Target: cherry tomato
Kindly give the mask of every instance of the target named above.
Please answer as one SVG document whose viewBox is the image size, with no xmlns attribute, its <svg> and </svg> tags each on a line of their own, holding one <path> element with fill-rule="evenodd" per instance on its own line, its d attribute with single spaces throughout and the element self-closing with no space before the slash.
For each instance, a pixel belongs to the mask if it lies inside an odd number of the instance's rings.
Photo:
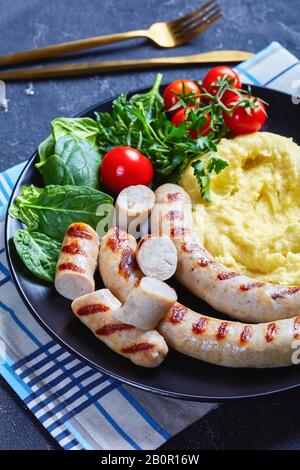
<svg viewBox="0 0 300 470">
<path fill-rule="evenodd" d="M 196 139 L 200 135 L 204 135 L 202 136 L 208 135 L 211 131 L 210 125 L 211 119 L 209 114 L 206 114 L 205 119 L 206 119 L 206 123 L 197 131 L 193 130 L 194 129 L 189 130 L 191 137 Z M 182 121 L 186 121 L 188 118 L 186 115 L 186 110 L 184 109 L 180 109 L 173 117 L 171 121 L 171 123 L 177 127 L 179 126 Z M 189 106 L 192 110 L 195 106 Z"/>
<path fill-rule="evenodd" d="M 208 92 L 214 96 L 217 94 L 219 87 L 216 85 L 212 85 L 219 79 L 217 78 L 227 76 L 229 80 L 233 80 L 230 85 L 238 89 L 242 88 L 241 87 L 241 82 L 239 76 L 235 70 L 228 66 L 224 66 L 220 65 L 213 68 L 209 70 L 209 71 L 205 76 L 203 80 L 203 86 L 206 90 Z M 226 90 L 221 98 L 223 102 L 228 99 L 230 93 L 233 93 L 229 90 Z"/>
<path fill-rule="evenodd" d="M 112 148 L 104 157 L 100 169 L 101 178 L 106 188 L 115 194 L 117 194 L 123 189 L 131 185 L 136 185 L 140 184 L 148 186 L 152 183 L 154 172 L 151 161 L 137 150 L 133 148 L 125 146 Z"/>
<path fill-rule="evenodd" d="M 247 113 L 245 107 L 241 106 L 236 108 L 233 112 L 232 116 L 224 112 L 223 114 L 225 123 L 229 130 L 238 135 L 241 134 L 246 134 L 256 132 L 260 130 L 266 120 L 267 116 L 264 104 L 260 101 L 256 100 L 256 107 L 252 109 L 250 114 Z M 237 95 L 224 103 L 228 108 L 234 107 L 241 99 Z M 255 100 L 252 96 L 251 100 Z"/>
<path fill-rule="evenodd" d="M 178 97 L 174 93 L 174 91 L 179 94 L 183 94 L 184 92 L 187 94 L 192 92 L 196 94 L 200 94 L 200 89 L 198 85 L 194 81 L 185 79 L 183 80 L 177 80 L 168 85 L 163 94 L 164 102 L 164 106 L 167 111 L 174 106 L 178 101 Z M 175 112 L 183 108 L 179 108 L 173 111 Z"/>
</svg>

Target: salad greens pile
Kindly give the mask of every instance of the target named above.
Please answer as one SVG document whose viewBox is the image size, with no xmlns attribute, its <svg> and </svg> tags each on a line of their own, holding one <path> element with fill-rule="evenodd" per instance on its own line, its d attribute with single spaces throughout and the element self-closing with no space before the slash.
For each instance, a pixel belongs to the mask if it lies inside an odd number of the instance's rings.
<svg viewBox="0 0 300 470">
<path fill-rule="evenodd" d="M 11 216 L 21 221 L 26 227 L 17 231 L 14 236 L 14 242 L 18 253 L 27 267 L 35 276 L 50 282 L 54 280 L 55 268 L 62 240 L 68 226 L 75 221 L 87 222 L 95 229 L 99 221 L 107 217 L 107 213 L 97 214 L 97 208 L 102 205 L 113 205 L 112 197 L 99 190 L 101 186 L 99 170 L 103 156 L 114 147 L 126 145 L 137 149 L 152 161 L 155 172 L 153 188 L 165 182 L 177 182 L 188 164 L 193 161 L 192 165 L 197 178 L 202 196 L 205 200 L 210 201 L 210 177 L 213 172 L 218 173 L 228 164 L 216 156 L 216 145 L 224 133 L 224 123 L 218 119 L 218 111 L 211 108 L 212 121 L 209 135 L 196 138 L 190 136 L 190 129 L 198 130 L 203 124 L 203 116 L 199 116 L 196 109 L 189 112 L 189 124 L 172 125 L 164 108 L 164 102 L 159 90 L 162 77 L 159 73 L 153 86 L 148 92 L 128 97 L 126 93 L 114 100 L 112 112 L 96 113 L 95 119 L 89 118 L 57 118 L 51 122 L 51 134 L 39 146 L 36 166 L 43 180 L 44 188 L 32 186 L 24 187 L 9 210 Z"/>
<path fill-rule="evenodd" d="M 164 108 L 163 99 L 159 91 L 162 75 L 158 74 L 154 85 L 147 93 L 135 95 L 128 99 L 127 94 L 123 94 L 113 102 L 113 109 L 111 113 L 95 113 L 98 126 L 98 143 L 100 152 L 104 154 L 114 147 L 126 145 L 137 149 L 151 160 L 155 170 L 154 188 L 166 182 L 176 183 L 191 160 L 196 159 L 205 161 L 202 170 L 203 176 L 199 178 L 196 169 L 194 170 L 198 180 L 202 196 L 205 200 L 210 201 L 210 190 L 209 186 L 210 174 L 214 171 L 220 172 L 228 163 L 215 155 L 217 149 L 216 145 L 225 132 L 224 120 L 216 106 L 211 104 L 213 120 L 211 124 L 213 130 L 209 135 L 192 138 L 189 132 L 192 128 L 197 131 L 204 123 L 205 119 L 203 115 L 199 116 L 196 110 L 190 110 L 189 117 L 190 123 L 183 123 L 176 127 L 172 125 Z M 184 101 L 180 100 L 179 105 L 185 105 Z M 207 180 L 203 183 L 203 177 Z"/>
<path fill-rule="evenodd" d="M 152 161 L 155 171 L 154 188 L 166 182 L 178 182 L 183 172 L 189 163 L 194 160 L 202 161 L 201 172 L 198 171 L 198 165 L 193 168 L 198 181 L 203 200 L 210 201 L 210 190 L 209 183 L 211 173 L 221 171 L 228 163 L 216 156 L 217 144 L 227 131 L 222 115 L 222 110 L 212 102 L 203 110 L 210 113 L 212 131 L 206 136 L 200 136 L 196 139 L 190 136 L 190 130 L 199 130 L 206 120 L 201 106 L 196 106 L 188 111 L 189 122 L 184 122 L 177 127 L 171 124 L 169 117 L 165 111 L 163 98 L 160 93 L 160 87 L 162 75 L 158 74 L 154 84 L 148 92 L 134 95 L 130 99 L 125 92 L 114 100 L 111 112 L 95 113 L 95 119 L 89 118 L 58 118 L 53 120 L 51 124 L 52 134 L 39 145 L 39 161 L 36 166 L 43 176 L 44 184 L 65 184 L 86 185 L 97 188 L 99 184 L 99 174 L 98 170 L 103 156 L 114 147 L 127 146 L 135 148 Z M 185 106 L 189 96 L 178 96 L 180 102 L 174 107 Z"/>
</svg>

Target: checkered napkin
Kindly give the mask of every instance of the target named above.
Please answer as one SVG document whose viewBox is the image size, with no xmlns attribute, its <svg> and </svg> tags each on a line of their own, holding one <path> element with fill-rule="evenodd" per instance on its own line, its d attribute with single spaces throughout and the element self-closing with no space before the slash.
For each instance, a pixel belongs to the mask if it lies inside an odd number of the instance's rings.
<svg viewBox="0 0 300 470">
<path fill-rule="evenodd" d="M 0 353 L 3 352 L 0 367 L 1 376 L 7 381 L 36 417 L 64 449 L 156 449 L 172 436 L 207 413 L 215 405 L 208 403 L 194 403 L 161 397 L 126 386 L 91 368 L 72 355 L 48 335 L 29 313 L 12 282 L 7 266 L 4 247 L 4 219 L 10 195 L 17 178 L 25 165 L 21 164 L 0 174 Z M 278 43 L 273 43 L 253 58 L 237 67 L 244 82 L 268 86 L 291 93 L 299 86 L 300 64 L 298 60 Z"/>
</svg>

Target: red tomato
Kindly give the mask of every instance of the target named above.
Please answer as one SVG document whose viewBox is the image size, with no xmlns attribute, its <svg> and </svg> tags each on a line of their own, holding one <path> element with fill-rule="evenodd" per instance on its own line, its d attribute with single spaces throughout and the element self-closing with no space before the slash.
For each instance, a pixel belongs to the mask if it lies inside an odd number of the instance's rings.
<svg viewBox="0 0 300 470">
<path fill-rule="evenodd" d="M 187 94 L 192 92 L 196 94 L 200 94 L 200 89 L 198 85 L 194 81 L 185 79 L 183 80 L 177 80 L 168 85 L 163 94 L 164 102 L 164 106 L 167 111 L 174 106 L 178 101 L 177 96 L 173 93 L 174 91 L 179 94 L 183 94 L 185 92 Z M 179 108 L 173 112 L 177 112 Z"/>
<path fill-rule="evenodd" d="M 205 119 L 206 117 L 206 123 L 197 131 L 191 129 L 189 132 L 192 138 L 198 138 L 199 135 L 204 135 L 202 136 L 208 135 L 211 131 L 210 125 L 211 119 L 209 114 L 206 114 Z M 186 115 L 186 110 L 184 109 L 180 109 L 173 117 L 171 121 L 171 123 L 177 127 L 179 126 L 182 121 L 186 121 L 188 119 Z M 192 110 L 195 106 L 189 106 Z"/>
<path fill-rule="evenodd" d="M 209 70 L 209 71 L 205 76 L 203 80 L 203 86 L 206 90 L 208 92 L 214 96 L 217 94 L 219 87 L 212 84 L 217 81 L 219 77 L 227 76 L 229 80 L 233 80 L 230 85 L 239 89 L 241 88 L 241 82 L 239 77 L 235 70 L 228 66 L 224 66 L 220 65 L 213 68 Z M 222 97 L 222 101 L 224 101 L 228 98 L 231 91 L 227 90 Z"/>
<path fill-rule="evenodd" d="M 133 148 L 125 146 L 112 148 L 104 157 L 100 169 L 100 173 L 103 183 L 107 189 L 116 194 L 117 194 L 123 189 L 131 185 L 136 185 L 140 184 L 148 186 L 152 183 L 154 172 L 151 161 L 137 150 Z"/>
<path fill-rule="evenodd" d="M 221 101 L 228 106 L 229 104 L 230 103 L 236 101 L 239 97 L 239 96 L 235 91 L 231 90 L 227 90 L 224 94 Z"/>
<path fill-rule="evenodd" d="M 256 107 L 252 109 L 250 114 L 247 113 L 245 107 L 241 106 L 236 108 L 233 112 L 232 116 L 224 112 L 223 114 L 225 123 L 229 130 L 236 134 L 246 134 L 255 132 L 259 131 L 265 122 L 267 117 L 265 107 L 261 101 L 256 100 Z M 234 98 L 230 98 L 230 101 L 223 103 L 229 108 L 233 107 L 242 99 L 237 96 Z M 253 96 L 251 99 L 255 99 Z"/>
</svg>

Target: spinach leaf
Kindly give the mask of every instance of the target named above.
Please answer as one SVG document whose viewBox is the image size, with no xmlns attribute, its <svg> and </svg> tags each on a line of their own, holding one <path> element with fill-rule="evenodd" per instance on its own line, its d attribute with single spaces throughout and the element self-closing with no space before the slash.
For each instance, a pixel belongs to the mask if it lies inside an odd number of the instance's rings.
<svg viewBox="0 0 300 470">
<path fill-rule="evenodd" d="M 26 229 L 20 229 L 15 232 L 13 239 L 16 249 L 20 257 L 26 266 L 34 275 L 43 280 L 50 282 L 54 282 L 55 269 L 61 245 L 61 243 L 53 239 L 42 233 L 36 232 L 31 232 Z"/>
<path fill-rule="evenodd" d="M 84 139 L 89 142 L 90 145 L 96 149 L 97 149 L 97 143 L 98 127 L 96 121 L 87 117 L 82 118 L 58 118 L 54 119 L 51 123 L 52 134 L 54 139 L 56 142 L 62 137 L 68 135 L 79 138 L 80 139 Z"/>
<path fill-rule="evenodd" d="M 99 168 L 101 161 L 101 156 L 86 140 L 77 138 L 70 136 L 63 136 L 56 142 L 53 154 L 47 158 L 39 162 L 36 166 L 42 175 L 43 179 L 45 185 L 57 184 L 58 185 L 65 185 L 88 186 L 92 188 L 99 188 Z"/>
<path fill-rule="evenodd" d="M 54 153 L 55 141 L 52 135 L 49 135 L 45 140 L 41 142 L 38 148 L 39 161 L 41 162 L 44 161 Z"/>
<path fill-rule="evenodd" d="M 30 208 L 30 204 L 34 204 L 44 190 L 42 188 L 38 188 L 33 185 L 29 186 L 22 186 L 20 197 L 16 198 L 14 203 L 10 206 L 9 211 L 9 215 L 14 218 L 20 220 L 32 230 L 37 230 L 39 226 L 39 222 L 38 215 L 35 211 Z"/>
<path fill-rule="evenodd" d="M 72 174 L 67 164 L 57 155 L 54 154 L 49 157 L 43 162 L 38 163 L 35 165 L 41 174 L 44 182 L 45 186 L 50 184 L 67 185 L 74 185 L 74 179 Z"/>
<path fill-rule="evenodd" d="M 113 200 L 110 196 L 95 189 L 83 186 L 78 186 L 66 185 L 62 186 L 56 185 L 51 185 L 42 189 L 33 186 L 27 187 L 23 187 L 20 196 L 16 198 L 9 211 L 11 216 L 20 220 L 26 224 L 31 231 L 39 231 L 51 237 L 61 241 L 62 240 L 66 230 L 70 224 L 77 221 L 84 222 L 96 229 L 98 222 L 108 219 L 110 208 L 112 208 Z M 103 210 L 98 209 L 103 206 Z"/>
</svg>

